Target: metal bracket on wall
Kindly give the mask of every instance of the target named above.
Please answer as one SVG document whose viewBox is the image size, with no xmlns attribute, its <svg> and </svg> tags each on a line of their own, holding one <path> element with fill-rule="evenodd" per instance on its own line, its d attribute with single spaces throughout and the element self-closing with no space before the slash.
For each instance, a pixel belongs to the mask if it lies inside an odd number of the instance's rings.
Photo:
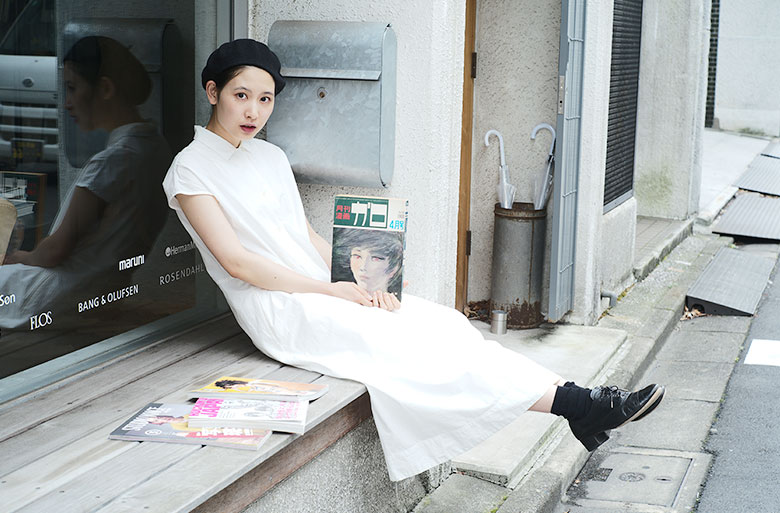
<svg viewBox="0 0 780 513">
<path fill-rule="evenodd" d="M 558 93 L 558 109 L 557 113 L 561 116 L 564 112 L 565 86 L 565 76 L 559 76 Z"/>
</svg>

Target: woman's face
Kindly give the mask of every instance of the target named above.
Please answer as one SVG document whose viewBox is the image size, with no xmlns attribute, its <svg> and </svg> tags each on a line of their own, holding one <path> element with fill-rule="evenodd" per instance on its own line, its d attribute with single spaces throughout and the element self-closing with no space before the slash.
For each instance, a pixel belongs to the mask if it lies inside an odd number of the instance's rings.
<svg viewBox="0 0 780 513">
<path fill-rule="evenodd" d="M 94 88 L 80 75 L 75 71 L 70 63 L 66 62 L 64 66 L 63 74 L 65 89 L 65 108 L 73 119 L 79 128 L 85 131 L 90 131 L 96 128 L 94 117 Z"/>
<path fill-rule="evenodd" d="M 358 285 L 369 292 L 380 291 L 387 292 L 390 279 L 394 273 L 394 269 L 390 269 L 390 263 L 388 257 L 359 247 L 352 248 L 350 256 L 350 267 L 353 275 Z"/>
<path fill-rule="evenodd" d="M 256 67 L 248 66 L 244 68 L 217 93 L 215 84 L 211 81 L 207 83 L 207 93 L 211 104 L 215 106 L 213 114 L 207 128 L 221 136 L 237 148 L 241 141 L 252 139 L 265 125 L 273 110 L 275 85 L 273 78 L 268 72 Z"/>
</svg>

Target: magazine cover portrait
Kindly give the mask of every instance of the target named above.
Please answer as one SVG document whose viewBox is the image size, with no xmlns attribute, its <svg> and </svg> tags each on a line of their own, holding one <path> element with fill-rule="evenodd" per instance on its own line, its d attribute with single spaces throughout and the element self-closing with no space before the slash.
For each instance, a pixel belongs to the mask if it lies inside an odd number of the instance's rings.
<svg viewBox="0 0 780 513">
<path fill-rule="evenodd" d="M 345 281 L 354 282 L 369 292 L 379 291 L 394 293 L 400 297 L 402 285 L 403 263 L 403 232 L 371 230 L 362 230 L 347 228 L 334 228 L 333 246 L 332 281 Z"/>
<path fill-rule="evenodd" d="M 405 235 L 408 213 L 408 201 L 402 199 L 337 195 L 334 204 L 331 275 L 331 282 L 345 281 L 355 283 L 369 292 L 392 292 L 401 300 L 405 243 Z"/>
</svg>

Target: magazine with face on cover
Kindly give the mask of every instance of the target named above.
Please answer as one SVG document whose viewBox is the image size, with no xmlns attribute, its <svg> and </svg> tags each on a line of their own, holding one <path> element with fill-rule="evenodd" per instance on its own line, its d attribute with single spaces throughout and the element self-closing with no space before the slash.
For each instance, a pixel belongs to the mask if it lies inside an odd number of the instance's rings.
<svg viewBox="0 0 780 513">
<path fill-rule="evenodd" d="M 377 291 L 394 293 L 400 301 L 402 295 L 405 239 L 408 216 L 408 200 L 403 199 L 345 195 L 337 195 L 334 202 L 331 277 L 332 282 L 344 281 L 356 283 L 370 293 Z"/>
<path fill-rule="evenodd" d="M 327 392 L 328 384 L 303 383 L 229 376 L 223 376 L 200 388 L 188 392 L 188 398 L 238 398 L 292 401 L 309 401 L 317 399 Z"/>
<path fill-rule="evenodd" d="M 245 427 L 300 434 L 304 433 L 309 401 L 285 401 L 263 400 L 207 398 L 199 398 L 193 407 L 188 419 L 188 426 L 193 427 Z"/>
<path fill-rule="evenodd" d="M 156 403 L 150 403 L 114 430 L 107 438 L 112 439 L 130 441 L 145 441 L 210 445 L 222 447 L 256 450 L 260 448 L 270 436 L 271 431 L 252 428 L 196 428 L 188 426 L 187 419 L 194 405 L 190 404 Z"/>
</svg>

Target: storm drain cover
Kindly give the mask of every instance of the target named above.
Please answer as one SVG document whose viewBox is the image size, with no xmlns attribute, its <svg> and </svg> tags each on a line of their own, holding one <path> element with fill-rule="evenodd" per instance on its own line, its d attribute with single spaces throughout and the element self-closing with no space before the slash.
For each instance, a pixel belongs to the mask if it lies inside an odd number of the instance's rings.
<svg viewBox="0 0 780 513">
<path fill-rule="evenodd" d="M 713 228 L 713 233 L 774 240 L 780 240 L 780 198 L 764 197 L 755 194 L 745 193 L 737 196 L 733 202 L 727 207 L 721 218 Z"/>
<path fill-rule="evenodd" d="M 602 458 L 591 457 L 579 477 L 569 489 L 565 500 L 566 504 L 583 506 L 588 511 L 612 511 L 616 509 L 623 511 L 669 511 L 673 510 L 687 511 L 693 506 L 700 482 L 705 476 L 710 457 L 705 454 L 666 450 L 621 447 L 608 453 Z"/>
<path fill-rule="evenodd" d="M 694 308 L 707 314 L 718 315 L 737 315 L 750 316 L 754 314 L 774 266 L 774 259 L 731 248 L 721 248 L 717 254 L 690 288 L 686 297 L 686 305 L 690 310 Z"/>
<path fill-rule="evenodd" d="M 736 181 L 734 185 L 742 189 L 771 195 L 780 196 L 780 158 L 774 158 L 769 156 L 759 155 L 753 161 L 740 178 Z"/>
<path fill-rule="evenodd" d="M 762 151 L 762 155 L 764 155 L 780 159 L 780 143 L 771 143 Z"/>
<path fill-rule="evenodd" d="M 609 472 L 609 477 L 604 480 L 598 479 L 587 482 L 588 499 L 617 502 L 631 502 L 662 506 L 672 506 L 683 479 L 692 462 L 689 458 L 667 457 L 618 453 L 611 454 L 601 463 L 600 470 L 604 473 Z"/>
</svg>

